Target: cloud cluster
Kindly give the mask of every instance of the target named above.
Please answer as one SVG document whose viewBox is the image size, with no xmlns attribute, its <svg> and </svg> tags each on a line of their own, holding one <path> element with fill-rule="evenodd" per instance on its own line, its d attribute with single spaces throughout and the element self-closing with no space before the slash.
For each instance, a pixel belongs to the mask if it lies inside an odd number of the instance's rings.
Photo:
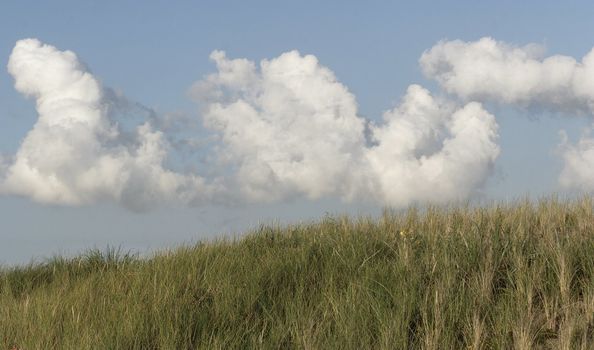
<svg viewBox="0 0 594 350">
<path fill-rule="evenodd" d="M 563 112 L 572 115 L 578 114 L 591 116 L 594 112 L 594 48 L 579 61 L 572 57 L 560 55 L 544 57 L 544 48 L 534 44 L 518 47 L 488 38 L 483 38 L 473 42 L 465 42 L 458 40 L 440 42 L 424 53 L 420 59 L 420 64 L 426 76 L 435 80 L 448 92 L 466 100 L 490 101 L 521 107 L 532 107 L 553 112 Z M 589 191 L 594 191 L 594 140 L 587 131 L 575 145 L 570 144 L 565 136 L 560 144 L 561 156 L 564 162 L 564 167 L 559 178 L 560 184 L 566 187 Z"/>
<path fill-rule="evenodd" d="M 104 88 L 72 52 L 63 51 L 32 38 L 17 42 L 9 59 L 8 71 L 14 77 L 16 90 L 35 100 L 38 120 L 26 136 L 16 154 L 0 166 L 0 193 L 25 196 L 39 202 L 78 205 L 106 200 L 114 201 L 134 210 L 144 210 L 159 202 L 175 202 L 193 205 L 209 201 L 275 201 L 301 197 L 313 199 L 331 196 L 401 207 L 417 202 L 444 202 L 467 198 L 480 188 L 489 174 L 499 151 L 496 119 L 475 102 L 460 106 L 453 102 L 434 97 L 425 89 L 417 85 L 410 86 L 400 105 L 386 112 L 382 122 L 373 124 L 359 116 L 355 98 L 330 70 L 319 63 L 316 57 L 292 51 L 258 64 L 245 59 L 230 59 L 220 50 L 210 54 L 218 70 L 194 84 L 190 93 L 201 103 L 203 125 L 217 141 L 210 151 L 215 160 L 210 166 L 218 168 L 212 177 L 202 177 L 194 173 L 178 173 L 165 166 L 167 158 L 174 151 L 168 141 L 167 129 L 150 118 L 129 132 L 113 119 L 113 109 L 121 107 L 123 99 Z"/>
<path fill-rule="evenodd" d="M 29 197 L 38 202 L 74 205 L 91 203 L 103 200 L 114 200 L 134 210 L 141 210 L 151 206 L 155 201 L 181 199 L 188 202 L 197 200 L 203 193 L 208 192 L 202 179 L 193 175 L 182 175 L 166 170 L 162 165 L 167 155 L 168 147 L 161 132 L 154 130 L 148 122 L 137 127 L 131 138 L 124 138 L 116 123 L 109 119 L 109 104 L 106 100 L 104 90 L 97 80 L 85 67 L 73 52 L 62 51 L 33 39 L 26 39 L 16 43 L 8 62 L 8 70 L 15 80 L 15 88 L 23 94 L 34 99 L 39 117 L 33 128 L 29 131 L 5 172 L 0 187 L 0 192 Z"/>
<path fill-rule="evenodd" d="M 193 84 L 189 92 L 201 107 L 202 130 L 186 126 L 200 124 L 199 120 L 176 115 L 160 118 L 153 112 L 102 86 L 73 52 L 63 51 L 34 39 L 17 41 L 7 67 L 19 92 L 35 100 L 38 119 L 13 156 L 0 156 L 0 194 L 25 196 L 39 202 L 75 205 L 113 201 L 133 210 L 145 210 L 163 201 L 195 205 L 207 202 L 269 202 L 303 197 L 313 199 L 330 196 L 402 207 L 418 202 L 441 203 L 468 198 L 483 186 L 499 153 L 497 122 L 480 104 L 486 102 L 579 115 L 594 115 L 594 48 L 580 60 L 562 55 L 545 56 L 541 45 L 514 46 L 488 37 L 472 42 L 442 40 L 421 55 L 419 62 L 424 73 L 455 99 L 436 97 L 419 85 L 410 85 L 399 105 L 385 112 L 382 120 L 374 123 L 359 116 L 355 96 L 314 56 L 293 51 L 256 63 L 246 59 L 230 59 L 221 51 L 214 51 L 210 58 L 216 65 L 216 71 Z M 565 133 L 559 148 L 564 165 L 559 180 L 563 186 L 594 192 L 594 138 L 587 129 L 576 144 L 569 142 Z M 165 164 L 173 165 L 183 152 L 195 153 L 182 156 L 190 163 L 203 156 L 211 161 L 191 165 L 193 172 L 174 171 Z M 130 122 L 121 123 L 114 117 L 119 112 L 129 114 L 148 113 L 130 130 Z"/>
<path fill-rule="evenodd" d="M 296 51 L 286 53 L 272 60 L 264 60 L 258 65 L 244 59 L 229 60 L 222 51 L 211 55 L 219 70 L 193 86 L 193 94 L 205 105 L 204 116 L 206 126 L 220 133 L 222 142 L 220 157 L 237 167 L 236 180 L 242 193 L 253 200 L 274 200 L 299 195 L 315 198 L 328 195 L 339 196 L 346 199 L 369 200 L 400 207 L 416 202 L 444 202 L 466 198 L 479 188 L 488 176 L 499 151 L 497 144 L 497 125 L 494 118 L 476 102 L 457 109 L 455 103 L 434 99 L 428 91 L 417 85 L 410 86 L 400 106 L 385 113 L 383 124 L 370 126 L 371 140 L 365 138 L 366 121 L 358 116 L 355 99 L 328 68 L 321 66 L 313 55 L 302 56 Z"/>
</svg>

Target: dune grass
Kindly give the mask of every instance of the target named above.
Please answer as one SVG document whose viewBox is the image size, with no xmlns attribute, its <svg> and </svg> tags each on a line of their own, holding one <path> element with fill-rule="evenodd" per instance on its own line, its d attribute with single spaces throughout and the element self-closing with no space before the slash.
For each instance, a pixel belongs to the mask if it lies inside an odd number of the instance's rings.
<svg viewBox="0 0 594 350">
<path fill-rule="evenodd" d="M 486 207 L 412 210 L 399 214 L 387 211 L 379 218 L 325 217 L 318 222 L 283 227 L 264 226 L 238 239 L 201 243 L 144 259 L 110 250 L 106 252 L 94 251 L 73 259 L 54 258 L 47 262 L 0 270 L 0 347 L 7 349 L 14 346 L 20 349 L 242 349 L 250 348 L 347 349 L 377 348 L 382 349 L 523 349 L 540 348 L 563 349 L 592 349 L 594 342 L 594 211 L 590 199 L 568 202 L 550 199 L 534 203 L 528 201 Z"/>
</svg>

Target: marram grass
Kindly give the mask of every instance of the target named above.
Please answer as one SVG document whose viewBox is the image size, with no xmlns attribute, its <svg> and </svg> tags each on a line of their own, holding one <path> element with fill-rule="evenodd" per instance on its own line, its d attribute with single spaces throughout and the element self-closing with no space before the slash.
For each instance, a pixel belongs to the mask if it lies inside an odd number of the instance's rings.
<svg viewBox="0 0 594 350">
<path fill-rule="evenodd" d="M 315 223 L 280 227 L 264 226 L 239 239 L 203 243 L 143 259 L 119 253 L 93 251 L 73 259 L 55 258 L 44 263 L 0 270 L 0 347 L 6 349 L 255 349 L 513 349 L 594 349 L 594 206 L 589 199 L 567 202 L 551 199 L 533 203 L 528 201 L 490 207 L 411 210 L 402 214 L 387 212 L 379 219 L 351 219 L 347 217 L 326 217 Z"/>
</svg>

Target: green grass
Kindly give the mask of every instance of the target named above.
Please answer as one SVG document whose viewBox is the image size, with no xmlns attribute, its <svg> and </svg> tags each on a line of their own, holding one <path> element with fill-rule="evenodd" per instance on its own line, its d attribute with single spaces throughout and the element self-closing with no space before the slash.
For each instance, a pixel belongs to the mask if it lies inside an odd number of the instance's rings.
<svg viewBox="0 0 594 350">
<path fill-rule="evenodd" d="M 0 270 L 0 348 L 39 349 L 244 349 L 248 348 L 349 349 L 376 348 L 470 349 L 593 348 L 594 340 L 594 211 L 590 199 L 568 202 L 551 199 L 533 203 L 528 201 L 490 207 L 411 210 L 402 214 L 387 212 L 380 218 L 325 217 L 316 223 L 279 227 L 264 226 L 236 240 L 221 240 L 165 252 L 146 260 L 114 251 L 93 251 L 73 259 L 54 258 L 44 263 Z"/>
</svg>

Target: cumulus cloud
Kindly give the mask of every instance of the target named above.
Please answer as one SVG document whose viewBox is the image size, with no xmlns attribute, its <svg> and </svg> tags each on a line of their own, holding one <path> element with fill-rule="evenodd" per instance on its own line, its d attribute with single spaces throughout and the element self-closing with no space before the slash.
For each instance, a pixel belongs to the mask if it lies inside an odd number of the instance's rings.
<svg viewBox="0 0 594 350">
<path fill-rule="evenodd" d="M 571 56 L 555 55 L 545 57 L 543 47 L 533 44 L 522 46 L 515 46 L 487 37 L 470 43 L 459 40 L 439 42 L 421 56 L 420 63 L 425 76 L 436 80 L 448 92 L 467 100 L 487 100 L 526 107 L 536 107 L 556 111 L 564 111 L 572 113 L 592 113 L 594 109 L 594 49 L 578 61 Z"/>
<path fill-rule="evenodd" d="M 591 135 L 591 129 L 586 129 L 576 144 L 572 144 L 568 141 L 568 137 L 564 131 L 561 132 L 562 140 L 559 146 L 559 150 L 564 163 L 564 165 L 559 180 L 561 185 L 567 187 L 589 192 L 594 191 L 594 139 Z"/>
<path fill-rule="evenodd" d="M 437 81 L 448 92 L 467 100 L 492 101 L 503 104 L 524 107 L 535 107 L 542 110 L 592 116 L 594 112 L 594 48 L 579 61 L 570 56 L 556 55 L 545 57 L 543 48 L 533 44 L 521 47 L 515 46 L 488 38 L 483 38 L 473 42 L 465 42 L 458 40 L 440 42 L 424 53 L 420 59 L 420 63 L 425 75 Z M 559 178 L 560 185 L 570 188 L 594 192 L 594 141 L 588 128 L 576 144 L 571 144 L 564 132 L 559 148 L 564 165 Z"/>
<path fill-rule="evenodd" d="M 357 163 L 361 158 L 365 141 L 363 136 L 364 121 L 356 115 L 357 108 L 354 96 L 338 81 L 330 70 L 320 65 L 313 55 L 302 56 L 296 51 L 286 53 L 274 59 L 262 61 L 258 70 L 253 62 L 243 59 L 230 60 L 219 50 L 210 55 L 217 65 L 218 72 L 193 86 L 194 94 L 208 101 L 204 114 L 205 126 L 221 134 L 222 148 L 218 155 L 236 169 L 235 178 L 243 194 L 250 200 L 274 200 L 301 195 L 313 199 L 328 195 L 349 195 L 348 191 L 356 185 L 357 172 L 361 170 Z"/>
<path fill-rule="evenodd" d="M 395 206 L 405 206 L 413 202 L 435 202 L 440 203 L 467 198 L 477 189 L 481 187 L 491 172 L 494 163 L 499 153 L 497 125 L 494 117 L 482 108 L 481 104 L 473 102 L 459 108 L 450 102 L 433 98 L 427 90 L 417 85 L 411 85 L 400 105 L 384 114 L 384 125 L 372 127 L 373 138 L 377 145 L 366 150 L 366 156 L 369 162 L 372 178 L 377 184 L 374 192 L 385 202 Z"/>
<path fill-rule="evenodd" d="M 142 210 L 159 201 L 196 201 L 209 191 L 202 178 L 192 175 L 183 175 L 164 169 L 163 163 L 167 155 L 168 145 L 160 131 L 154 130 L 148 122 L 138 126 L 131 139 L 124 138 L 116 123 L 109 118 L 109 104 L 105 97 L 105 91 L 97 80 L 71 51 L 62 51 L 33 39 L 25 39 L 17 42 L 9 58 L 8 70 L 15 80 L 15 88 L 23 94 L 34 99 L 39 117 L 34 126 L 25 137 L 12 162 L 7 168 L 0 189 L 2 193 L 27 196 L 38 202 L 74 205 L 85 204 L 103 200 L 114 200 L 134 210 Z"/>
<path fill-rule="evenodd" d="M 17 91 L 35 100 L 38 119 L 13 157 L 0 160 L 0 193 L 25 196 L 39 202 L 72 205 L 88 204 L 106 200 L 114 201 L 134 210 L 144 210 L 160 202 L 174 202 L 194 205 L 212 201 L 255 202 L 284 200 L 299 197 L 314 199 L 330 196 L 402 207 L 417 202 L 444 202 L 466 198 L 480 188 L 488 176 L 499 151 L 496 119 L 475 102 L 460 106 L 453 102 L 434 97 L 425 89 L 417 85 L 410 86 L 400 105 L 385 113 L 383 121 L 374 124 L 358 116 L 356 99 L 330 69 L 320 64 L 315 56 L 292 51 L 257 64 L 246 59 L 228 59 L 223 51 L 215 51 L 210 55 L 218 70 L 194 84 L 190 92 L 202 106 L 202 120 L 205 128 L 194 138 L 186 134 L 194 131 L 183 127 L 185 135 L 194 144 L 211 146 L 198 152 L 209 153 L 216 160 L 208 164 L 215 169 L 206 169 L 207 177 L 170 170 L 164 165 L 168 157 L 179 152 L 169 142 L 181 122 L 185 125 L 191 121 L 175 116 L 160 118 L 151 110 L 127 100 L 123 95 L 102 86 L 72 51 L 63 51 L 34 39 L 18 41 L 9 59 L 8 70 L 13 77 Z M 115 120 L 116 108 L 127 114 L 143 111 L 148 114 L 130 131 Z"/>
<path fill-rule="evenodd" d="M 499 151 L 497 144 L 497 125 L 494 118 L 477 103 L 471 103 L 458 109 L 454 103 L 433 98 L 428 91 L 416 85 L 410 87 L 400 106 L 385 113 L 383 124 L 370 126 L 372 140 L 367 140 L 365 135 L 366 121 L 357 115 L 357 107 L 354 96 L 340 83 L 329 69 L 321 65 L 315 57 L 292 51 L 270 60 L 264 60 L 258 65 L 246 59 L 228 59 L 223 52 L 215 51 L 211 56 L 219 71 L 194 84 L 191 94 L 204 105 L 204 123 L 221 136 L 220 157 L 235 168 L 236 185 L 246 197 L 253 200 L 275 200 L 300 195 L 310 198 L 333 195 L 349 200 L 368 200 L 400 207 L 416 202 L 444 202 L 466 198 L 479 188 L 488 176 Z"/>
</svg>

